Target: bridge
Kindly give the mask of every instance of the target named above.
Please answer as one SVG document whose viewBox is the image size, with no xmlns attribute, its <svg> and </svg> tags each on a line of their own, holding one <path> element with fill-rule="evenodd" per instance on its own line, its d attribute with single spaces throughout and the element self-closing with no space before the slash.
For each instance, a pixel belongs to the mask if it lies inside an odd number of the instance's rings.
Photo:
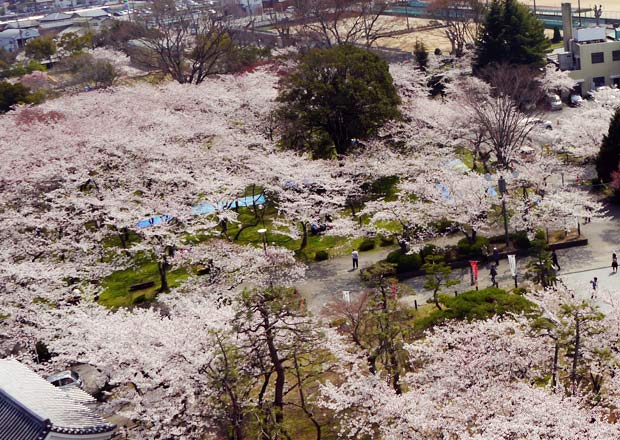
<svg viewBox="0 0 620 440">
<path fill-rule="evenodd" d="M 408 16 L 413 18 L 440 19 L 442 14 L 428 10 L 429 3 L 417 0 L 412 0 L 388 8 L 385 12 L 386 15 Z M 539 7 L 528 5 L 532 11 L 543 23 L 546 28 L 552 29 L 556 27 L 562 28 L 561 7 L 539 6 Z M 573 11 L 573 24 L 576 26 L 588 26 L 597 23 L 592 8 L 582 8 Z M 620 26 L 620 12 L 613 11 L 607 12 L 604 11 L 598 22 L 603 26 L 612 27 Z M 451 16 L 457 19 L 463 19 L 473 15 L 471 10 L 464 8 L 458 11 L 450 10 L 449 12 Z"/>
</svg>

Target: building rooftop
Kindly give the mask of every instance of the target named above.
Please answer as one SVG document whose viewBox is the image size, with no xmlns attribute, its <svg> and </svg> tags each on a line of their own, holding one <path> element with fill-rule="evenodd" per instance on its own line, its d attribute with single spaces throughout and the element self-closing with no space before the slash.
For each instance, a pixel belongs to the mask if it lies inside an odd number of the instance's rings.
<svg viewBox="0 0 620 440">
<path fill-rule="evenodd" d="M 45 22 L 58 21 L 71 19 L 72 17 L 71 15 L 62 13 L 54 13 L 47 15 L 40 19 L 41 22 Z"/>
<path fill-rule="evenodd" d="M 39 36 L 38 30 L 33 28 L 26 29 L 6 29 L 0 33 L 0 38 L 30 38 Z"/>
<path fill-rule="evenodd" d="M 5 29 L 17 29 L 21 28 L 21 29 L 38 27 L 39 23 L 37 20 L 19 20 L 19 21 L 8 23 L 5 27 Z"/>
<path fill-rule="evenodd" d="M 0 359 L 0 440 L 43 440 L 49 431 L 65 434 L 82 435 L 111 432 L 115 429 L 115 425 L 109 423 L 81 403 L 88 401 L 83 391 L 65 390 L 55 387 L 26 366 L 13 359 Z"/>
<path fill-rule="evenodd" d="M 110 15 L 108 12 L 102 9 L 93 9 L 89 10 L 85 10 L 81 11 L 75 13 L 74 16 L 85 17 L 94 18 L 105 17 L 109 17 Z"/>
</svg>

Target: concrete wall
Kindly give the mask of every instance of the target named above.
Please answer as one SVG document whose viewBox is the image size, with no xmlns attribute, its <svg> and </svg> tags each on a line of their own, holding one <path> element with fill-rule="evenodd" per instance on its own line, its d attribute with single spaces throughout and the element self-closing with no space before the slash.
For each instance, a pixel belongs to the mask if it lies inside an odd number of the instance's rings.
<svg viewBox="0 0 620 440">
<path fill-rule="evenodd" d="M 575 57 L 580 58 L 580 70 L 573 70 L 568 72 L 570 77 L 580 82 L 583 95 L 594 88 L 593 83 L 593 78 L 598 77 L 605 77 L 605 85 L 610 86 L 614 85 L 612 76 L 616 76 L 620 77 L 620 61 L 613 61 L 612 52 L 616 50 L 620 50 L 620 41 L 605 41 L 607 42 L 584 44 L 572 43 Z M 604 63 L 591 64 L 591 54 L 598 52 L 604 52 Z"/>
</svg>

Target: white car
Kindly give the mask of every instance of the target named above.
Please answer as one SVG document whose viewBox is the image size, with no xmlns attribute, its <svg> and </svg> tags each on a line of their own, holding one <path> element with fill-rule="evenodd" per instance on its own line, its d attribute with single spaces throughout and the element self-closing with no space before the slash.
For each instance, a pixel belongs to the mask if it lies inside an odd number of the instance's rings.
<svg viewBox="0 0 620 440">
<path fill-rule="evenodd" d="M 574 94 L 570 96 L 570 105 L 573 107 L 578 107 L 582 105 L 583 103 L 583 99 L 580 95 L 576 94 Z"/>
<path fill-rule="evenodd" d="M 556 94 L 551 94 L 547 95 L 547 100 L 549 107 L 551 111 L 557 111 L 562 109 L 563 105 L 560 96 Z"/>
<path fill-rule="evenodd" d="M 72 386 L 77 386 L 81 388 L 83 384 L 82 380 L 78 373 L 74 371 L 67 370 L 53 375 L 48 377 L 47 380 L 49 382 L 53 385 L 57 387 Z"/>
</svg>

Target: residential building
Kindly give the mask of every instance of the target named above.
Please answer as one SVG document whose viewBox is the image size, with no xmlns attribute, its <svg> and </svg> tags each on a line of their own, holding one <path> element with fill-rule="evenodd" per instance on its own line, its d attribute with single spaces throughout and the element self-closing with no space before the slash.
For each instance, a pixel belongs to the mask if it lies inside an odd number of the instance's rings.
<svg viewBox="0 0 620 440">
<path fill-rule="evenodd" d="M 9 52 L 14 52 L 25 45 L 25 43 L 29 40 L 40 36 L 39 31 L 35 28 L 29 28 L 25 29 L 6 29 L 0 33 L 0 47 Z"/>
<path fill-rule="evenodd" d="M 74 24 L 74 18 L 72 14 L 60 13 L 58 12 L 47 15 L 40 19 L 40 30 L 42 34 L 56 33 Z"/>
<path fill-rule="evenodd" d="M 39 22 L 36 20 L 15 20 L 4 25 L 4 29 L 21 29 L 36 28 L 39 26 Z"/>
<path fill-rule="evenodd" d="M 602 86 L 620 86 L 620 30 L 609 30 L 604 26 L 582 27 L 573 28 L 571 3 L 562 3 L 563 37 L 564 47 L 553 52 L 556 61 L 560 69 L 567 71 L 570 77 L 576 80 L 578 84 L 577 91 L 583 95 L 590 91 Z"/>
<path fill-rule="evenodd" d="M 109 423 L 85 405 L 94 403 L 94 399 L 78 388 L 65 389 L 56 387 L 41 377 L 28 367 L 13 359 L 0 359 L 0 439 L 5 440 L 109 440 L 114 433 L 115 425 Z"/>
</svg>

